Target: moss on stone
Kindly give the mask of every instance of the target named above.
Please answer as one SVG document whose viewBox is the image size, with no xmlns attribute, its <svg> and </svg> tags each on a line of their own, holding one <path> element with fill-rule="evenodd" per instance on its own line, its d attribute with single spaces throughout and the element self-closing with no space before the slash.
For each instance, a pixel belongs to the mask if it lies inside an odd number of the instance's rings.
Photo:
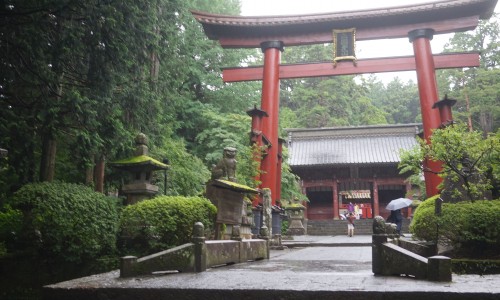
<svg viewBox="0 0 500 300">
<path fill-rule="evenodd" d="M 246 185 L 236 183 L 231 181 L 219 179 L 217 179 L 216 181 L 215 179 L 216 185 L 223 187 L 230 188 L 238 191 L 250 193 L 258 193 L 258 190 L 250 187 Z"/>
<path fill-rule="evenodd" d="M 156 167 L 161 169 L 165 169 L 169 166 L 153 158 L 146 155 L 139 155 L 141 156 L 136 156 L 124 159 L 119 160 L 112 162 L 112 165 L 114 165 L 118 167 L 123 167 L 129 165 L 135 165 L 150 164 Z"/>
</svg>

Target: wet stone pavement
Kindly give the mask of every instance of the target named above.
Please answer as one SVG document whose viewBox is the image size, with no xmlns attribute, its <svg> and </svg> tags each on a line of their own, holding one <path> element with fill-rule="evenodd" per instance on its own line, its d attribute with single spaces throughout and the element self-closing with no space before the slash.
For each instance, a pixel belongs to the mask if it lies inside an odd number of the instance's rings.
<svg viewBox="0 0 500 300">
<path fill-rule="evenodd" d="M 117 271 L 86 277 L 49 286 L 44 290 L 46 299 L 244 299 L 343 299 L 347 297 L 351 300 L 362 299 L 378 300 L 395 299 L 402 300 L 423 299 L 427 300 L 440 299 L 500 299 L 500 275 L 479 276 L 475 275 L 453 275 L 453 281 L 448 283 L 426 281 L 405 277 L 374 276 L 371 270 L 371 247 L 365 245 L 367 241 L 371 241 L 371 236 L 350 237 L 315 237 L 305 236 L 293 241 L 284 241 L 284 244 L 292 244 L 296 245 L 284 250 L 271 250 L 271 259 L 215 268 L 200 273 L 182 273 L 122 279 Z M 309 243 L 308 247 L 296 247 L 302 245 Z"/>
</svg>

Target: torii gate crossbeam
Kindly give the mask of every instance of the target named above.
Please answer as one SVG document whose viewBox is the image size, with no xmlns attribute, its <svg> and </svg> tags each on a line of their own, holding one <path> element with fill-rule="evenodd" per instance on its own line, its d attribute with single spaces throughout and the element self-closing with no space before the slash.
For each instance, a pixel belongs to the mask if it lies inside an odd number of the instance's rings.
<svg viewBox="0 0 500 300">
<path fill-rule="evenodd" d="M 355 67 L 351 62 L 339 62 L 337 67 L 333 67 L 332 62 L 325 62 L 302 64 L 290 64 L 280 65 L 279 70 L 279 79 L 285 79 L 328 76 L 346 75 L 387 72 L 410 71 L 416 70 L 416 65 L 414 56 L 406 56 L 402 57 L 379 58 L 373 59 L 359 59 Z M 434 55 L 435 69 L 443 69 L 465 67 L 479 67 L 479 53 L 455 53 Z M 228 68 L 223 68 L 223 82 L 229 82 L 254 81 L 263 79 L 263 67 L 259 66 L 258 67 Z"/>
</svg>

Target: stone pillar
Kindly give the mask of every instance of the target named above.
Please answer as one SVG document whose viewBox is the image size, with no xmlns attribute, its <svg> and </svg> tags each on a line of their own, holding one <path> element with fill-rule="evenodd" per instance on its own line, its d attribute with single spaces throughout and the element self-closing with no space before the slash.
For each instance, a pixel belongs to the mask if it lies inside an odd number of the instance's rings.
<svg viewBox="0 0 500 300">
<path fill-rule="evenodd" d="M 431 281 L 448 282 L 452 282 L 452 269 L 451 258 L 443 256 L 433 256 L 428 258 L 427 278 Z"/>
<path fill-rule="evenodd" d="M 408 33 L 409 39 L 413 46 L 416 65 L 416 69 L 421 109 L 424 137 L 427 143 L 430 143 L 430 138 L 433 130 L 439 127 L 441 123 L 438 111 L 432 109 L 434 103 L 438 101 L 438 93 L 434 62 L 429 40 L 433 39 L 434 29 L 416 29 Z M 438 186 L 442 180 L 437 174 L 441 169 L 442 163 L 430 160 L 426 160 L 424 164 L 432 172 L 424 172 L 426 191 L 428 197 L 435 195 L 439 193 Z"/>
<path fill-rule="evenodd" d="M 269 117 L 263 119 L 262 130 L 264 137 L 270 142 L 267 154 L 263 157 L 261 165 L 261 188 L 270 188 L 272 191 L 272 205 L 275 205 L 276 199 L 276 187 L 281 185 L 277 181 L 278 149 L 279 100 L 279 66 L 281 54 L 284 44 L 280 41 L 269 41 L 261 43 L 261 48 L 264 54 L 264 63 L 261 105 L 262 110 L 266 111 Z"/>
<path fill-rule="evenodd" d="M 271 196 L 271 190 L 267 188 L 266 188 L 262 190 L 263 194 L 263 201 L 262 220 L 262 224 L 261 230 L 263 229 L 262 228 L 266 228 L 268 232 L 269 237 L 272 226 L 272 217 Z"/>
<path fill-rule="evenodd" d="M 135 268 L 137 263 L 137 259 L 139 259 L 135 256 L 126 256 L 121 258 L 120 265 L 120 277 L 124 278 L 129 277 L 136 275 L 135 272 Z"/>
<path fill-rule="evenodd" d="M 200 222 L 195 222 L 193 229 L 193 234 L 192 241 L 194 245 L 194 260 L 195 258 L 194 271 L 197 272 L 202 272 L 206 271 L 207 267 L 206 258 L 206 247 L 204 233 L 204 225 Z"/>
<path fill-rule="evenodd" d="M 334 179 L 333 182 L 332 186 L 333 202 L 333 216 L 334 220 L 339 220 L 339 208 L 338 189 L 338 183 L 336 179 Z"/>
</svg>

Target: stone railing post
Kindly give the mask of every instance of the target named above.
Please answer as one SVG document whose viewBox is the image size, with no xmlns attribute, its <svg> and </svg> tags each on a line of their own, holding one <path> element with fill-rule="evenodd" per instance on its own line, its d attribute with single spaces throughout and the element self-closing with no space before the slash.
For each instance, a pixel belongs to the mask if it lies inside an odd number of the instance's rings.
<svg viewBox="0 0 500 300">
<path fill-rule="evenodd" d="M 204 225 L 200 222 L 195 222 L 193 229 L 193 233 L 192 242 L 194 245 L 194 268 L 195 272 L 201 272 L 206 271 L 207 267 L 206 258 L 206 248 L 204 232 Z"/>
<path fill-rule="evenodd" d="M 376 216 L 373 221 L 372 249 L 372 271 L 375 275 L 379 275 L 384 274 L 383 270 L 384 268 L 382 248 L 383 248 L 382 244 L 387 243 L 388 237 L 385 231 L 385 220 L 380 216 Z"/>
<path fill-rule="evenodd" d="M 124 256 L 126 257 L 121 257 L 120 266 L 120 277 L 124 278 L 127 277 L 131 277 L 135 275 L 135 269 L 137 262 L 137 257 L 135 256 Z"/>
<path fill-rule="evenodd" d="M 451 258 L 443 256 L 433 256 L 428 258 L 427 276 L 430 281 L 449 282 L 453 281 L 452 280 L 452 271 Z"/>
</svg>

